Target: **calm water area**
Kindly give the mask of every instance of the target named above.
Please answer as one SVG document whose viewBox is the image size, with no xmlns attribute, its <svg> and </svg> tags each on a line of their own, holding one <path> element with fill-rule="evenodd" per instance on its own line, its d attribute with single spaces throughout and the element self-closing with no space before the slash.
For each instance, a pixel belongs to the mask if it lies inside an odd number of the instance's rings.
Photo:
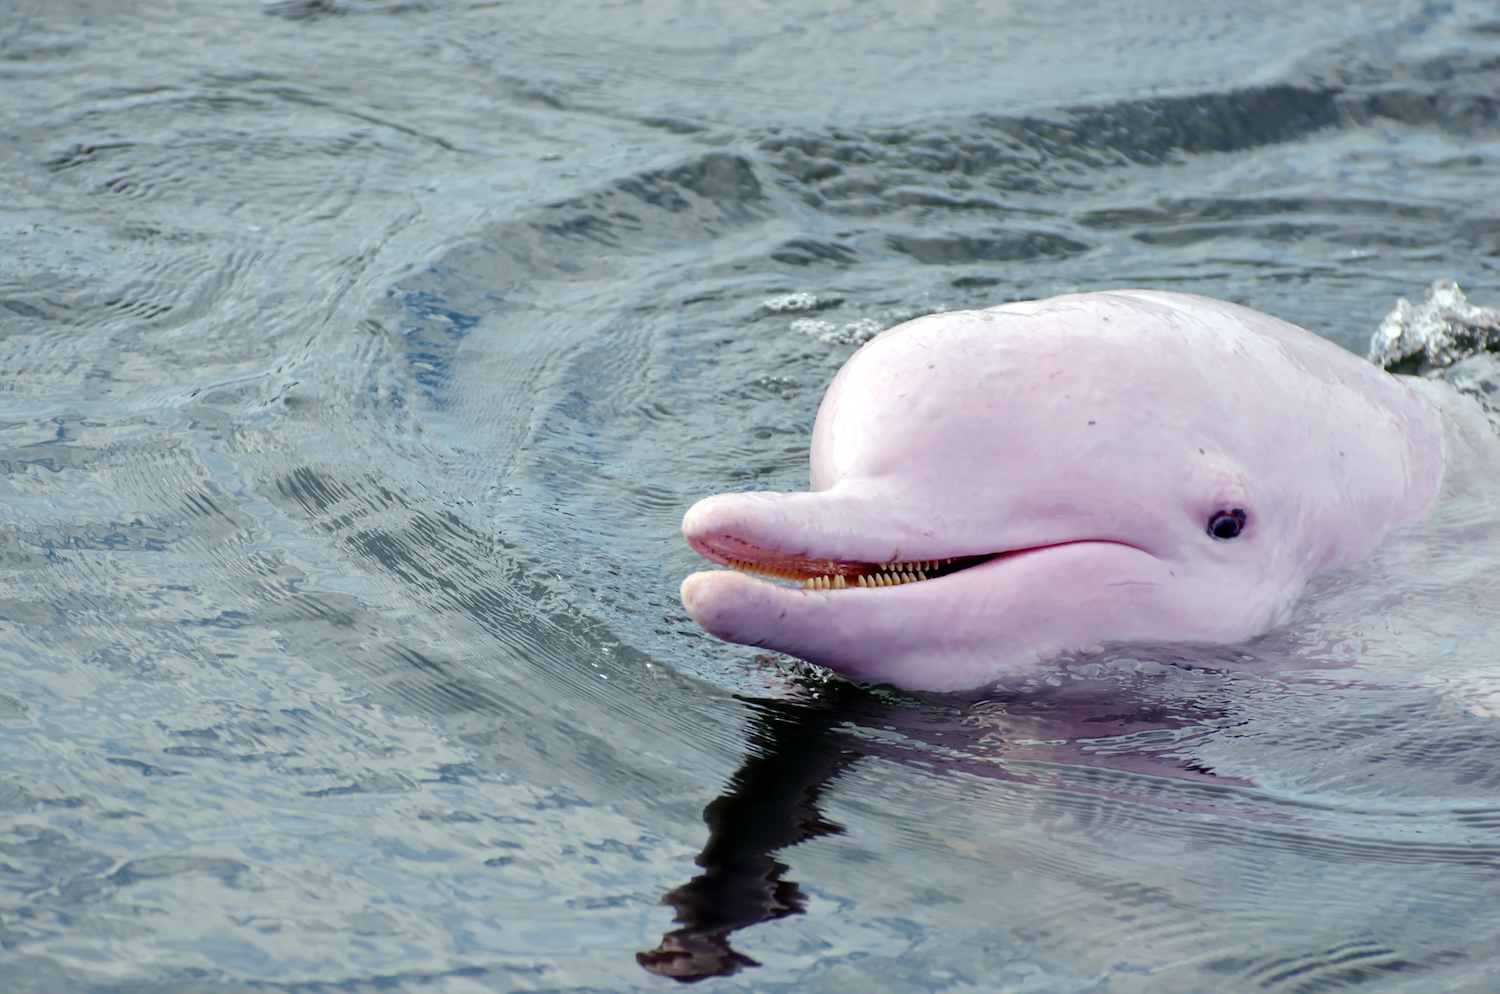
<svg viewBox="0 0 1500 994">
<path fill-rule="evenodd" d="M 1127 647 L 1040 667 L 1033 680 L 976 698 L 920 698 L 840 686 L 789 660 L 715 642 L 684 615 L 676 586 L 699 562 L 677 533 L 686 506 L 712 492 L 805 487 L 807 439 L 823 386 L 863 336 L 924 312 L 1122 286 L 1201 292 L 1269 311 L 1359 352 L 1394 300 L 1451 277 L 1479 304 L 1500 305 L 1500 5 L 1492 2 L 783 0 L 0 0 L 0 990 L 8 994 L 292 994 L 672 991 L 695 969 L 705 991 L 1022 993 L 1500 991 L 1500 507 L 1483 495 L 1500 470 L 1482 445 L 1463 456 L 1471 492 L 1357 571 L 1319 581 L 1289 625 L 1248 645 L 1210 649 Z M 792 292 L 814 295 L 803 311 L 766 306 Z"/>
</svg>

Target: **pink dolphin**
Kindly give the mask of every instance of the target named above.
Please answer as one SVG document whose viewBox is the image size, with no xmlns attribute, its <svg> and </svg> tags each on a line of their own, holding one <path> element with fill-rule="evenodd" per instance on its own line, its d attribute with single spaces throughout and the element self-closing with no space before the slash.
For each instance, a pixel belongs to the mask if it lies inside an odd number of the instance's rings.
<svg viewBox="0 0 1500 994">
<path fill-rule="evenodd" d="M 1228 643 L 1245 640 L 1279 624 L 1310 577 L 1358 562 L 1393 528 L 1419 518 L 1434 504 L 1443 475 L 1443 427 L 1438 411 L 1410 385 L 1298 327 L 1237 305 L 1190 295 L 1131 290 L 1074 295 L 922 317 L 878 335 L 844 364 L 821 403 L 811 442 L 811 492 L 725 494 L 701 500 L 684 516 L 683 534 L 700 555 L 733 569 L 694 573 L 682 584 L 682 603 L 699 624 L 721 639 L 785 652 L 855 679 L 914 690 L 957 691 L 993 683 L 1057 654 L 1119 641 Z"/>
</svg>

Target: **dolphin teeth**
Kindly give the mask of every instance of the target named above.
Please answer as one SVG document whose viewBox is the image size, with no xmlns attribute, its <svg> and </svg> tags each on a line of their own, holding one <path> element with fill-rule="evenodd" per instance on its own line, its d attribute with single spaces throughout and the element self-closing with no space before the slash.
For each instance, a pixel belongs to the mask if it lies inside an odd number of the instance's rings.
<svg viewBox="0 0 1500 994">
<path fill-rule="evenodd" d="M 937 578 L 985 560 L 989 556 L 976 556 L 933 560 L 881 563 L 843 562 L 832 560 L 808 561 L 804 568 L 761 564 L 742 559 L 730 558 L 723 560 L 724 565 L 734 570 L 790 583 L 807 590 L 837 590 L 855 587 L 870 588 L 895 586 Z"/>
<path fill-rule="evenodd" d="M 910 573 L 934 571 L 950 565 L 956 561 L 953 557 L 939 560 L 913 561 L 907 562 L 891 562 L 874 564 L 875 569 L 883 573 Z M 830 564 L 830 569 L 835 568 L 837 564 Z"/>
</svg>

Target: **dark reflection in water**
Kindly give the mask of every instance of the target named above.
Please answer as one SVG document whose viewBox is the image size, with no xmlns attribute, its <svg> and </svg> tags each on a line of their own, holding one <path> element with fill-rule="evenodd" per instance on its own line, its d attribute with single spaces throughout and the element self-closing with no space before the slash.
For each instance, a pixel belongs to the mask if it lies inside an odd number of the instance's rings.
<svg viewBox="0 0 1500 994">
<path fill-rule="evenodd" d="M 753 720 L 747 739 L 747 756 L 722 794 L 703 809 L 709 837 L 695 862 L 704 872 L 663 896 L 681 927 L 666 933 L 657 948 L 636 954 L 644 969 L 685 983 L 733 974 L 759 963 L 731 947 L 731 932 L 805 911 L 805 898 L 796 883 L 783 877 L 789 866 L 775 856 L 779 851 L 811 839 L 843 832 L 845 827 L 825 819 L 818 804 L 822 795 L 852 764 L 867 755 L 936 764 L 940 771 L 1035 783 L 1034 763 L 1071 763 L 1197 781 L 1249 786 L 1244 780 L 1222 777 L 1187 754 L 1138 748 L 1092 753 L 1091 743 L 1145 732 L 1182 730 L 1225 718 L 1228 709 L 1187 699 L 1166 703 L 1147 694 L 1121 693 L 1116 681 L 1061 695 L 1032 691 L 975 701 L 926 703 L 837 682 L 801 686 L 794 698 L 747 701 Z M 905 742 L 881 745 L 858 736 L 861 728 L 901 732 Z"/>
<path fill-rule="evenodd" d="M 747 757 L 730 781 L 727 791 L 703 810 L 710 836 L 696 862 L 705 871 L 663 897 L 663 902 L 672 906 L 682 927 L 666 934 L 656 949 L 636 955 L 646 970 L 685 982 L 733 973 L 757 962 L 729 947 L 730 932 L 804 911 L 804 898 L 796 884 L 781 877 L 788 867 L 772 855 L 778 851 L 814 837 L 842 832 L 842 827 L 826 820 L 817 808 L 821 793 L 860 753 L 831 734 L 854 709 L 847 707 L 859 692 L 839 689 L 804 703 L 767 700 L 753 701 L 754 720 Z"/>
</svg>

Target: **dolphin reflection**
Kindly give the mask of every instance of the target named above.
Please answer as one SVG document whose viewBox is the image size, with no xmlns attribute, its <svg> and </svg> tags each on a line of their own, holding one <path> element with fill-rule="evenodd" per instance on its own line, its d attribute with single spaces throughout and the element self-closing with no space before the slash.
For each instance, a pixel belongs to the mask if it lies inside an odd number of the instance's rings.
<svg viewBox="0 0 1500 994">
<path fill-rule="evenodd" d="M 837 692 L 803 703 L 768 700 L 749 701 L 753 718 L 748 754 L 723 795 L 708 804 L 703 813 L 710 837 L 696 863 L 704 872 L 664 895 L 663 902 L 675 908 L 680 928 L 666 934 L 658 948 L 637 954 L 637 959 L 648 971 L 685 982 L 732 974 L 757 962 L 730 948 L 728 934 L 738 929 L 804 911 L 803 896 L 795 883 L 781 878 L 788 866 L 772 857 L 772 853 L 815 837 L 842 832 L 843 828 L 824 819 L 817 808 L 820 791 L 863 754 L 832 733 L 846 718 L 842 699 L 854 695 L 840 687 Z"/>
<path fill-rule="evenodd" d="M 1145 775 L 1240 786 L 1248 781 L 1222 776 L 1154 733 L 1221 727 L 1234 721 L 1226 704 L 1201 697 L 1124 692 L 1113 683 L 1104 693 L 1097 683 L 962 701 L 926 700 L 839 683 L 799 688 L 803 696 L 792 700 L 746 700 L 752 719 L 746 758 L 722 794 L 703 810 L 710 837 L 695 862 L 703 871 L 664 896 L 680 927 L 666 933 L 657 948 L 636 954 L 647 971 L 684 982 L 729 975 L 759 963 L 732 948 L 728 937 L 737 930 L 803 912 L 805 899 L 797 884 L 783 877 L 789 867 L 773 855 L 800 842 L 845 831 L 822 816 L 818 804 L 823 791 L 856 762 L 867 755 L 995 780 L 1058 786 L 1047 770 L 1054 764 L 1080 765 Z M 891 742 L 892 730 L 911 743 Z M 882 731 L 878 740 L 860 732 Z"/>
</svg>

